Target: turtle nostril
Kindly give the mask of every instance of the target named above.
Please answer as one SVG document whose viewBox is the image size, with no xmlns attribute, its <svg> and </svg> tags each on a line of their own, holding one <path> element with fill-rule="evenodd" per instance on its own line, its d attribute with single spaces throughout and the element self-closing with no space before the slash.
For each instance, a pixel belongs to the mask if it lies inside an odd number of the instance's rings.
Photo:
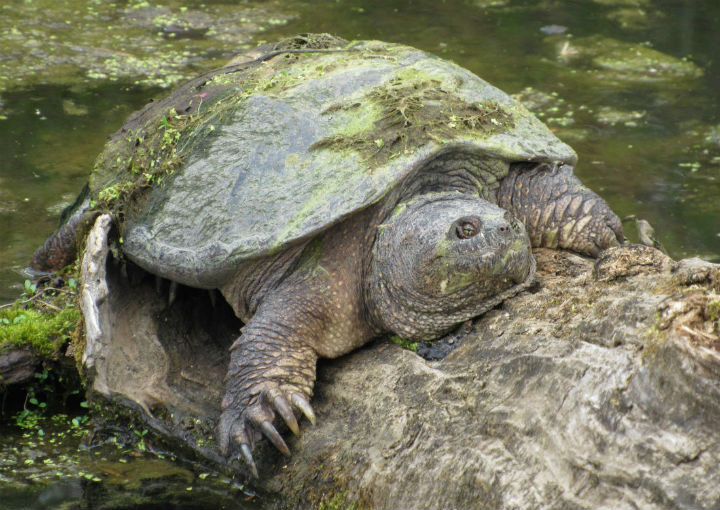
<svg viewBox="0 0 720 510">
<path fill-rule="evenodd" d="M 503 222 L 498 229 L 502 234 L 507 235 L 512 231 L 517 234 L 521 232 L 522 228 L 520 222 L 507 210 L 503 216 Z"/>
</svg>

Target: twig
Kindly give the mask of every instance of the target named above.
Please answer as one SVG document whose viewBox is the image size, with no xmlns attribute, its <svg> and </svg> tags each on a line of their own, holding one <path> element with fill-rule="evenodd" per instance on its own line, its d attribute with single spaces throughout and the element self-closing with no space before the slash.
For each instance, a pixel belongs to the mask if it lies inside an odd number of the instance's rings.
<svg viewBox="0 0 720 510">
<path fill-rule="evenodd" d="M 6 309 L 15 306 L 15 304 L 25 305 L 38 299 L 43 296 L 46 292 L 51 291 L 62 292 L 68 294 L 75 294 L 75 291 L 71 291 L 52 287 L 47 288 L 43 289 L 33 296 L 23 301 L 11 303 L 0 305 L 0 310 Z M 39 301 L 43 304 L 60 312 L 60 308 L 44 301 Z"/>
<path fill-rule="evenodd" d="M 680 328 L 691 335 L 695 337 L 699 336 L 706 339 L 715 341 L 720 339 L 720 337 L 701 331 L 690 328 L 684 325 L 681 325 Z"/>
<path fill-rule="evenodd" d="M 46 306 L 59 312 L 62 309 L 45 301 L 39 300 L 39 302 Z"/>
</svg>

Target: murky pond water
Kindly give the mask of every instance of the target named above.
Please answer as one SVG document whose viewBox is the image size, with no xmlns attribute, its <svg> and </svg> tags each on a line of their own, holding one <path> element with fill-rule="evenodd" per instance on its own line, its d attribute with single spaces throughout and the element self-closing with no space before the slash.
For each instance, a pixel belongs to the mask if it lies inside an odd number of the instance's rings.
<svg viewBox="0 0 720 510">
<path fill-rule="evenodd" d="M 0 8 L 0 303 L 14 299 L 22 289 L 24 268 L 33 250 L 56 225 L 59 214 L 81 187 L 107 135 L 118 129 L 126 116 L 183 79 L 215 66 L 240 49 L 302 31 L 328 31 L 349 39 L 377 38 L 410 44 L 454 60 L 504 90 L 517 95 L 579 153 L 577 172 L 584 182 L 604 196 L 621 217 L 634 214 L 651 222 L 661 243 L 674 258 L 697 255 L 720 263 L 720 3 L 710 0 L 679 2 L 668 0 L 588 0 L 348 1 L 344 0 L 268 2 L 170 1 L 117 0 L 8 0 Z M 4 441 L 22 442 L 22 432 L 9 425 L 2 430 Z M 62 486 L 77 491 L 80 477 Z M 28 506 L 40 495 L 29 490 L 27 497 Z M 77 461 L 89 462 L 83 453 Z"/>
<path fill-rule="evenodd" d="M 89 427 L 74 424 L 68 415 L 56 414 L 36 421 L 32 426 L 25 425 L 21 430 L 4 434 L 6 427 L 0 427 L 0 485 L 0 510 L 67 508 L 130 509 L 172 508 L 177 509 L 210 508 L 254 509 L 262 507 L 255 494 L 237 481 L 222 474 L 163 455 L 155 451 L 149 453 L 144 443 L 130 447 L 110 440 L 88 447 L 84 439 L 89 431 Z"/>
</svg>

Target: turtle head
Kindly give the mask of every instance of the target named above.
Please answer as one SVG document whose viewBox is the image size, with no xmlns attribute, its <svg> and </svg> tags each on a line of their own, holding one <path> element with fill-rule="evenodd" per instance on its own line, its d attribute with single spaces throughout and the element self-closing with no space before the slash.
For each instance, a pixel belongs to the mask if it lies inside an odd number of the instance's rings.
<svg viewBox="0 0 720 510">
<path fill-rule="evenodd" d="M 372 254 L 366 292 L 368 307 L 379 328 L 392 331 L 407 339 L 424 340 L 436 338 L 463 321 L 481 314 L 528 285 L 533 278 L 535 265 L 530 249 L 530 243 L 523 225 L 508 212 L 474 195 L 451 192 L 424 194 L 399 205 L 378 228 Z"/>
</svg>

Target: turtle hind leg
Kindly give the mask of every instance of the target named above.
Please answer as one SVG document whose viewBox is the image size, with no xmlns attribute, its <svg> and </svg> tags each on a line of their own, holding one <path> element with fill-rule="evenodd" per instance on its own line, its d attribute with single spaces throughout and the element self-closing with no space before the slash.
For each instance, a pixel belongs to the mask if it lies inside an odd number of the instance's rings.
<svg viewBox="0 0 720 510">
<path fill-rule="evenodd" d="M 314 424 L 315 416 L 309 402 L 314 385 L 317 356 L 313 348 L 296 339 L 291 332 L 280 326 L 270 327 L 259 326 L 254 318 L 244 329 L 242 334 L 231 347 L 231 359 L 226 378 L 226 393 L 222 403 L 222 412 L 218 429 L 218 436 L 221 453 L 227 457 L 243 457 L 255 478 L 259 475 L 251 452 L 255 443 L 263 435 L 282 453 L 289 456 L 290 451 L 282 437 L 273 424 L 275 416 L 279 415 L 293 433 L 299 434 L 296 412 L 305 416 Z"/>
<path fill-rule="evenodd" d="M 33 254 L 30 264 L 31 271 L 46 272 L 56 272 L 73 263 L 76 259 L 78 243 L 82 240 L 89 231 L 100 212 L 92 211 L 90 205 L 89 192 L 86 185 L 75 203 L 64 211 L 60 225 Z"/>
<path fill-rule="evenodd" d="M 501 183 L 498 193 L 498 205 L 508 210 L 524 223 L 533 247 L 563 248 L 596 257 L 602 250 L 622 243 L 624 239 L 621 222 L 601 197 L 583 185 L 572 172 L 572 167 L 560 164 L 540 164 L 530 168 L 525 165 L 514 165 L 507 176 Z"/>
</svg>

